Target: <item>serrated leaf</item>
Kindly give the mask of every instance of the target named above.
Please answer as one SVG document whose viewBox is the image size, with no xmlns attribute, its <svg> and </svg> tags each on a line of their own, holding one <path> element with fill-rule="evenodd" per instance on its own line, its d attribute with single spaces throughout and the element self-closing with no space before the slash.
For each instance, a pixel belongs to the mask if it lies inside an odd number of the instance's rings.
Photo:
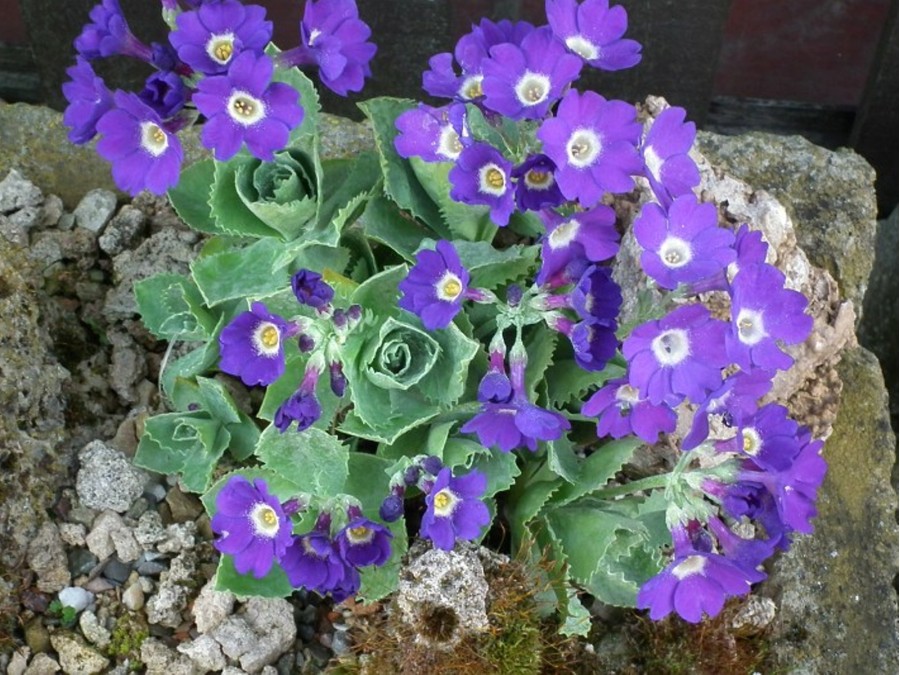
<svg viewBox="0 0 900 675">
<path fill-rule="evenodd" d="M 568 587 L 565 607 L 561 614 L 562 623 L 559 630 L 562 635 L 569 637 L 579 636 L 582 637 L 587 637 L 591 628 L 591 618 L 590 613 L 586 607 L 581 603 L 575 589 Z"/>
<path fill-rule="evenodd" d="M 607 363 L 602 371 L 587 371 L 582 368 L 572 359 L 558 359 L 546 370 L 546 378 L 548 389 L 548 395 L 551 405 L 559 408 L 574 402 L 583 402 L 589 389 L 594 386 L 600 386 L 610 380 L 624 376 L 626 370 L 615 363 Z"/>
<path fill-rule="evenodd" d="M 567 483 L 553 496 L 552 501 L 555 506 L 564 505 L 605 486 L 631 457 L 635 449 L 643 445 L 641 440 L 631 437 L 627 437 L 606 443 L 598 448 L 582 462 L 577 480 L 573 483 Z"/>
<path fill-rule="evenodd" d="M 449 234 L 445 227 L 438 207 L 429 196 L 418 180 L 408 161 L 400 157 L 394 146 L 394 140 L 398 132 L 393 124 L 398 116 L 415 105 L 415 101 L 385 97 L 379 97 L 358 104 L 372 123 L 376 148 L 378 152 L 383 176 L 385 193 L 402 208 L 409 211 L 443 236 Z"/>
<path fill-rule="evenodd" d="M 444 223 L 455 239 L 470 241 L 490 242 L 494 237 L 498 228 L 491 219 L 489 206 L 463 204 L 450 197 L 450 183 L 448 175 L 453 166 L 452 162 L 425 162 L 416 156 L 409 160 L 415 175 L 430 197 L 438 206 Z"/>
<path fill-rule="evenodd" d="M 238 190 L 239 170 L 246 165 L 259 161 L 243 151 L 226 162 L 215 162 L 214 181 L 210 196 L 211 215 L 215 219 L 217 231 L 239 237 L 279 237 L 279 233 L 267 225 L 247 207 Z"/>
<path fill-rule="evenodd" d="M 215 167 L 213 159 L 206 159 L 195 163 L 181 171 L 178 184 L 167 192 L 169 200 L 179 217 L 192 228 L 199 231 L 213 234 L 222 232 L 211 213 L 210 196 L 215 174 Z"/>
<path fill-rule="evenodd" d="M 559 334 L 541 325 L 536 325 L 524 339 L 528 358 L 525 381 L 527 390 L 531 399 L 535 399 L 535 394 L 538 384 L 544 380 L 544 374 L 552 361 Z"/>
<path fill-rule="evenodd" d="M 528 523 L 534 519 L 548 501 L 553 493 L 563 484 L 563 480 L 553 480 L 551 481 L 538 481 L 527 485 L 527 489 L 519 491 L 511 491 L 511 498 L 509 513 L 509 517 L 512 533 L 513 551 L 518 551 L 528 537 Z"/>
<path fill-rule="evenodd" d="M 312 426 L 301 432 L 289 430 L 283 434 L 273 426 L 269 426 L 261 435 L 256 451 L 256 455 L 266 468 L 298 486 L 300 490 L 311 494 L 322 495 L 334 495 L 343 492 L 348 473 L 349 449 L 334 436 Z"/>
<path fill-rule="evenodd" d="M 160 274 L 135 282 L 135 295 L 142 320 L 147 328 L 157 337 L 163 339 L 205 340 L 210 336 L 216 322 L 216 317 L 204 306 L 202 296 L 193 281 L 185 275 L 173 274 Z"/>
<path fill-rule="evenodd" d="M 580 478 L 583 460 L 576 456 L 573 443 L 569 438 L 567 433 L 560 438 L 547 443 L 547 457 L 549 469 L 569 483 L 577 483 Z"/>
<path fill-rule="evenodd" d="M 244 460 L 252 455 L 258 443 L 260 435 L 260 431 L 253 419 L 241 411 L 239 414 L 240 420 L 238 423 L 226 425 L 226 429 L 231 436 L 228 448 L 228 452 L 234 460 L 239 462 Z"/>
<path fill-rule="evenodd" d="M 214 469 L 229 443 L 231 434 L 216 420 L 210 419 L 205 412 L 191 413 L 173 413 L 154 416 L 146 420 L 143 434 L 133 461 L 138 466 L 163 474 L 179 474 L 186 489 L 193 492 L 202 492 L 207 489 Z"/>
<path fill-rule="evenodd" d="M 491 497 L 501 491 L 508 489 L 522 472 L 517 463 L 517 456 L 513 453 L 486 452 L 475 456 L 474 461 L 471 466 L 471 470 L 478 470 L 486 476 L 488 482 L 484 497 Z"/>
<path fill-rule="evenodd" d="M 377 156 L 374 152 L 366 151 L 358 155 L 352 160 L 332 160 L 324 165 L 324 177 L 323 200 L 318 219 L 320 226 L 335 220 L 339 212 L 346 212 L 335 226 L 338 232 L 347 224 L 353 222 L 351 215 L 354 210 L 348 210 L 348 205 L 355 201 L 357 207 L 364 203 L 366 199 L 374 195 L 382 178 Z"/>
<path fill-rule="evenodd" d="M 424 239 L 433 239 L 436 235 L 434 231 L 399 209 L 395 203 L 384 197 L 374 197 L 367 202 L 366 207 L 359 220 L 363 223 L 366 236 L 373 240 L 385 245 L 411 263 L 414 259 L 414 254 L 421 246 Z"/>
<path fill-rule="evenodd" d="M 635 530 L 640 526 L 635 521 L 616 512 L 575 505 L 551 509 L 545 516 L 566 554 L 569 567 L 569 576 L 581 584 L 589 584 L 600 561 L 615 540 L 617 532 Z"/>
<path fill-rule="evenodd" d="M 167 398 L 177 410 L 187 410 L 187 405 L 193 401 L 182 401 L 177 390 L 177 383 L 181 380 L 190 380 L 194 377 L 211 369 L 219 360 L 219 345 L 217 339 L 210 339 L 206 344 L 172 361 L 167 362 L 160 376 L 161 388 Z M 214 335 L 218 333 L 224 325 L 227 316 L 222 315 L 216 328 L 213 332 Z M 189 393 L 183 389 L 183 393 Z"/>
<path fill-rule="evenodd" d="M 286 267 L 280 261 L 284 245 L 274 238 L 268 237 L 255 242 L 245 248 L 229 249 L 198 258 L 191 265 L 192 274 L 204 298 L 210 307 L 230 300 L 271 295 L 289 286 L 290 276 Z"/>
<path fill-rule="evenodd" d="M 453 243 L 460 256 L 461 262 L 471 275 L 470 286 L 480 288 L 493 289 L 503 284 L 524 276 L 536 265 L 536 257 L 539 250 L 538 246 L 513 245 L 505 249 L 496 249 L 487 242 L 454 241 Z"/>
<path fill-rule="evenodd" d="M 225 424 L 235 424 L 241 421 L 239 412 L 230 394 L 220 382 L 211 378 L 199 377 L 196 379 L 198 386 L 198 392 L 202 400 L 203 406 L 214 418 Z"/>
</svg>

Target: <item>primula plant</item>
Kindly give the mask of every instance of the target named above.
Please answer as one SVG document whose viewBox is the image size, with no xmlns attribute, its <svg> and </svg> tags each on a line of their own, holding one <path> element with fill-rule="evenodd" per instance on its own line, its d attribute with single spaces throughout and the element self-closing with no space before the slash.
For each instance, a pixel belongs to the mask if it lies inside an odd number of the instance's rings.
<svg viewBox="0 0 900 675">
<path fill-rule="evenodd" d="M 221 555 L 216 584 L 239 593 L 282 597 L 301 587 L 334 598 L 378 599 L 393 591 L 410 536 L 449 551 L 460 541 L 483 542 L 554 563 L 547 573 L 563 632 L 584 633 L 589 626 L 580 591 L 614 605 L 646 608 L 654 620 L 674 613 L 695 623 L 764 578 L 761 563 L 812 527 L 816 494 L 826 469 L 819 442 L 777 402 L 762 403 L 777 371 L 792 367 L 788 346 L 805 341 L 813 326 L 804 299 L 767 260 L 767 244 L 751 222 L 734 228 L 696 194 L 701 175 L 690 154 L 696 130 L 679 107 L 641 118 L 634 105 L 575 88 L 583 69 L 619 70 L 639 63 L 642 47 L 626 37 L 626 11 L 603 0 L 546 0 L 547 25 L 483 20 L 459 40 L 453 53 L 434 55 L 423 75 L 423 88 L 443 106 L 382 97 L 360 104 L 374 134 L 375 148 L 348 159 L 324 159 L 320 153 L 318 96 L 304 70 L 339 95 L 362 90 L 376 48 L 353 0 L 308 1 L 294 47 L 276 48 L 264 8 L 231 0 L 162 0 L 169 43 L 145 45 L 132 34 L 116 0 L 103 0 L 75 43 L 78 55 L 65 88 L 71 141 L 96 143 L 122 190 L 165 193 L 184 222 L 209 237 L 187 275 L 163 274 L 136 284 L 138 307 L 148 330 L 171 345 L 160 378 L 168 412 L 148 419 L 134 462 L 153 471 L 179 475 L 185 488 L 202 494 Z M 625 225 L 612 206 L 618 193 L 641 205 L 632 227 L 647 283 L 629 290 L 639 310 L 625 322 L 616 261 Z M 155 68 L 141 92 L 110 91 L 93 69 L 95 59 L 123 55 L 140 59 Z M 197 124 L 210 157 L 185 168 L 179 132 Z M 223 374 L 263 392 L 252 415 L 237 405 Z M 666 470 L 648 474 L 636 460 L 653 448 L 670 448 Z"/>
</svg>

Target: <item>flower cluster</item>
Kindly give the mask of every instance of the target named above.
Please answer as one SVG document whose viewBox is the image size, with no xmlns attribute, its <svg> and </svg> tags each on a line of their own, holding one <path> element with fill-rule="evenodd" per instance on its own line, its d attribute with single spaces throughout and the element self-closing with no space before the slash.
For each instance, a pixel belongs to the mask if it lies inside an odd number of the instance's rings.
<svg viewBox="0 0 900 675">
<path fill-rule="evenodd" d="M 292 276 L 292 288 L 299 304 L 316 310 L 315 317 L 298 316 L 290 320 L 269 312 L 263 302 L 253 302 L 250 311 L 239 314 L 219 334 L 220 357 L 219 368 L 224 372 L 238 377 L 247 385 L 269 386 L 284 374 L 286 365 L 285 341 L 298 335 L 296 346 L 299 351 L 308 354 L 304 375 L 296 391 L 278 407 L 272 422 L 283 433 L 295 422 L 300 432 L 317 422 L 322 412 L 316 391 L 319 378 L 327 367 L 332 393 L 339 398 L 343 396 L 346 386 L 340 348 L 350 331 L 358 325 L 362 315 L 361 307 L 353 305 L 346 309 L 332 308 L 333 290 L 318 273 L 302 268 Z"/>
<path fill-rule="evenodd" d="M 391 556 L 391 533 L 385 526 L 367 519 L 357 505 L 350 505 L 346 510 L 346 524 L 332 536 L 332 516 L 327 510 L 320 513 L 312 531 L 294 536 L 291 516 L 300 508 L 296 499 L 282 504 L 271 494 L 265 481 L 258 478 L 252 481 L 240 475 L 233 475 L 216 496 L 216 512 L 211 521 L 212 530 L 218 536 L 214 543 L 217 550 L 233 557 L 235 570 L 240 574 L 251 574 L 258 579 L 265 577 L 276 563 L 283 568 L 292 586 L 331 595 L 337 603 L 355 594 L 360 586 L 359 568 L 384 565 Z"/>
<path fill-rule="evenodd" d="M 276 70 L 306 64 L 318 66 L 322 82 L 342 95 L 361 88 L 376 47 L 367 41 L 369 29 L 358 17 L 355 0 L 323 0 L 307 3 L 300 29 L 301 47 L 282 54 L 277 63 L 266 51 L 273 32 L 262 5 L 243 5 L 239 0 L 188 2 L 184 11 L 175 0 L 163 0 L 163 16 L 172 28 L 167 43 L 143 44 L 131 31 L 117 0 L 105 0 L 91 11 L 90 20 L 76 40 L 77 63 L 66 72 L 71 79 L 62 88 L 68 103 L 64 116 L 71 142 L 83 145 L 99 133 L 98 153 L 110 162 L 116 186 L 134 195 L 145 189 L 160 195 L 178 183 L 184 153 L 177 133 L 202 115 L 205 119 L 200 141 L 222 162 L 245 148 L 252 155 L 266 161 L 288 144 L 290 133 L 305 117 L 297 89 L 279 80 Z M 140 92 L 111 91 L 93 69 L 92 60 L 123 55 L 141 60 L 155 69 Z"/>
</svg>

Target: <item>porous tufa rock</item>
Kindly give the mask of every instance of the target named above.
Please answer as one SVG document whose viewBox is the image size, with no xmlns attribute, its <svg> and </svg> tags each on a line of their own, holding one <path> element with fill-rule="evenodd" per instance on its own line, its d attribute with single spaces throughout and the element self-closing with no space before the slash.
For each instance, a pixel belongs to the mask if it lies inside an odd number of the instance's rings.
<svg viewBox="0 0 900 675">
<path fill-rule="evenodd" d="M 409 552 L 407 565 L 401 571 L 396 599 L 402 621 L 414 629 L 417 642 L 431 646 L 450 649 L 466 635 L 486 631 L 489 625 L 487 614 L 487 600 L 488 586 L 481 560 L 474 549 L 459 543 L 451 552 L 431 548 L 423 542 L 418 542 Z"/>
<path fill-rule="evenodd" d="M 76 481 L 76 490 L 83 506 L 100 510 L 109 509 L 118 513 L 124 513 L 143 492 L 143 488 L 148 478 L 145 472 L 135 467 L 118 451 L 98 440 L 87 444 L 79 454 L 81 465 Z"/>
</svg>

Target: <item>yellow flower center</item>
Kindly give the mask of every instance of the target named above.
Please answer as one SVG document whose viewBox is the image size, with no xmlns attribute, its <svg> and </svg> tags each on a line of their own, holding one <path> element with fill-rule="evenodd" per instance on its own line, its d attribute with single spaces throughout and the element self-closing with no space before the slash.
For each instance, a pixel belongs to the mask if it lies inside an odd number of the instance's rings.
<svg viewBox="0 0 900 675">
<path fill-rule="evenodd" d="M 482 96 L 483 94 L 482 83 L 480 79 L 473 79 L 466 87 L 464 91 L 465 98 L 474 99 Z"/>
<path fill-rule="evenodd" d="M 254 102 L 244 98 L 239 97 L 234 100 L 232 107 L 235 113 L 244 117 L 250 117 L 254 115 L 256 108 Z"/>
<path fill-rule="evenodd" d="M 490 168 L 486 174 L 486 182 L 492 187 L 496 189 L 500 189 L 504 187 L 505 183 L 505 179 L 503 173 L 499 170 L 495 168 Z"/>
<path fill-rule="evenodd" d="M 442 510 L 446 509 L 449 504 L 451 503 L 452 499 L 445 491 L 441 491 L 436 495 L 434 499 L 434 503 L 436 508 Z"/>
<path fill-rule="evenodd" d="M 532 169 L 526 175 L 526 183 L 531 187 L 543 187 L 549 184 L 551 180 L 551 173 Z"/>
<path fill-rule="evenodd" d="M 206 52 L 209 57 L 223 67 L 228 64 L 234 54 L 234 35 L 230 33 L 213 34 L 209 39 L 206 45 Z"/>
<path fill-rule="evenodd" d="M 262 330 L 260 338 L 264 346 L 270 348 L 276 347 L 279 342 L 279 330 L 273 325 L 268 325 Z"/>
<path fill-rule="evenodd" d="M 220 61 L 225 62 L 229 60 L 233 53 L 233 45 L 229 42 L 224 41 L 219 43 L 213 48 L 213 52 L 216 58 Z"/>
<path fill-rule="evenodd" d="M 365 539 L 369 531 L 369 527 L 361 526 L 349 529 L 349 533 L 352 539 L 356 540 L 360 540 Z"/>
<path fill-rule="evenodd" d="M 146 121 L 141 124 L 141 146 L 152 156 L 157 157 L 164 153 L 168 147 L 168 136 L 158 125 L 152 122 Z"/>
<path fill-rule="evenodd" d="M 455 505 L 458 501 L 458 497 L 450 489 L 446 488 L 434 494 L 433 505 L 434 513 L 439 517 L 449 517 L 453 512 Z"/>
<path fill-rule="evenodd" d="M 263 523 L 268 526 L 274 526 L 277 522 L 277 516 L 274 511 L 271 507 L 266 507 L 265 509 L 261 510 L 260 517 Z"/>
<path fill-rule="evenodd" d="M 455 297 L 458 296 L 462 289 L 461 285 L 458 281 L 454 279 L 450 279 L 444 284 L 443 288 L 443 292 L 445 296 Z"/>
</svg>

